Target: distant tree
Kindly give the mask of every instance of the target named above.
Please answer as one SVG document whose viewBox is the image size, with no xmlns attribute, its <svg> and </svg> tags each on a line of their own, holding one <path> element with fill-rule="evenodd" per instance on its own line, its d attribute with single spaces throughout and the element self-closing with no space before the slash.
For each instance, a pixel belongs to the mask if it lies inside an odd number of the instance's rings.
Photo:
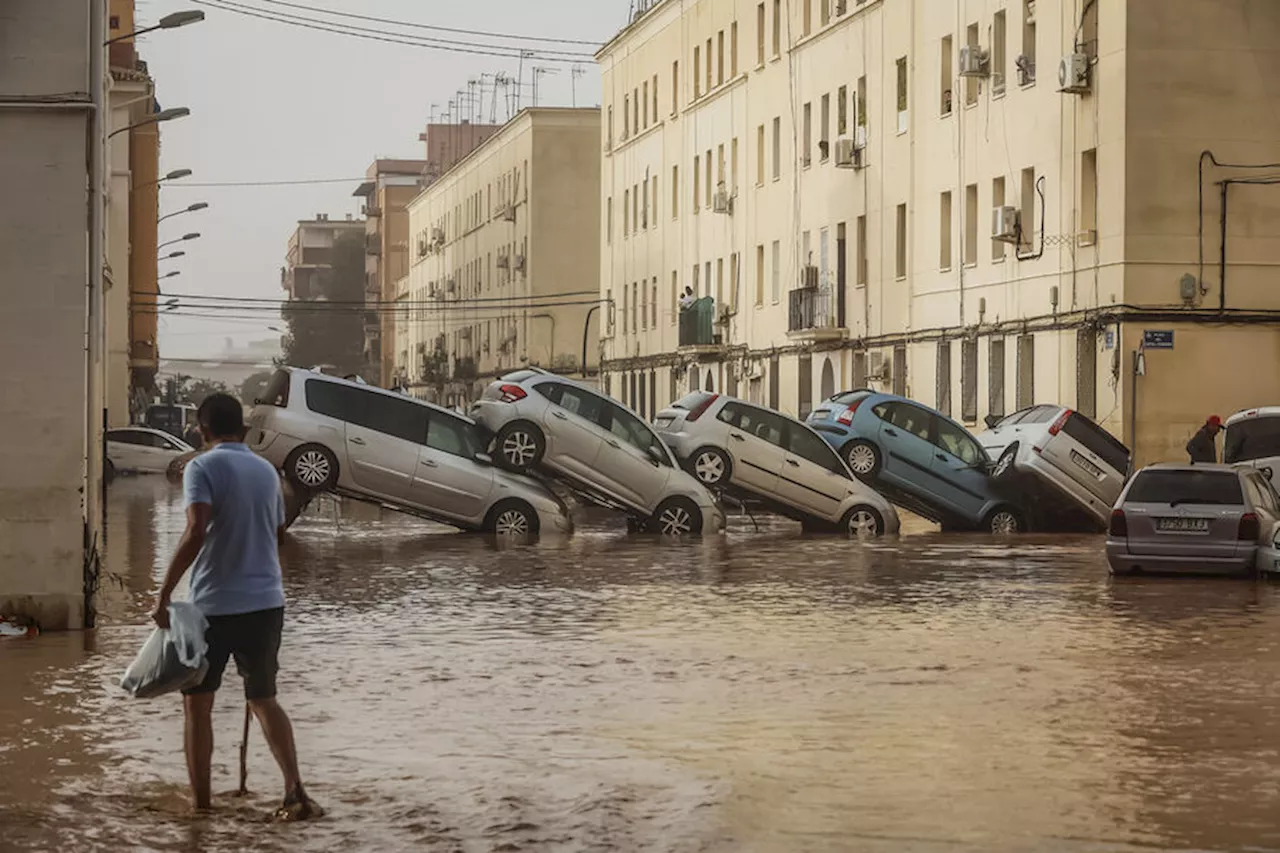
<svg viewBox="0 0 1280 853">
<path fill-rule="evenodd" d="M 359 307 L 364 299 L 365 273 L 364 234 L 340 234 L 334 242 L 332 268 L 320 279 L 318 299 L 285 303 L 280 313 L 290 329 L 284 343 L 284 358 L 286 363 L 297 366 L 332 365 L 339 374 L 359 373 L 364 365 L 364 346 L 363 313 Z"/>
<path fill-rule="evenodd" d="M 241 403 L 247 406 L 254 406 L 254 401 L 262 396 L 273 374 L 269 371 L 263 371 L 250 376 L 240 385 L 239 392 Z"/>
</svg>

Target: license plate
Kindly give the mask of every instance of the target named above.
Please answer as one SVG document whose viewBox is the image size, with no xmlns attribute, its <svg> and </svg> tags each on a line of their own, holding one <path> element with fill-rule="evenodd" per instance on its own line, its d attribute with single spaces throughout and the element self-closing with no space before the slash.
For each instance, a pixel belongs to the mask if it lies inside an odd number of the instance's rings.
<svg viewBox="0 0 1280 853">
<path fill-rule="evenodd" d="M 1100 478 L 1103 472 L 1098 466 L 1078 452 L 1073 450 L 1070 455 L 1072 460 L 1076 465 L 1096 478 Z"/>
<path fill-rule="evenodd" d="M 661 429 L 668 427 L 675 419 L 671 417 L 660 417 L 655 420 L 655 427 Z"/>
<path fill-rule="evenodd" d="M 812 418 L 814 420 L 825 420 L 829 419 L 831 414 L 829 410 L 818 410 L 813 413 Z"/>
<path fill-rule="evenodd" d="M 1196 533 L 1204 533 L 1209 531 L 1210 520 L 1206 518 L 1162 517 L 1156 519 L 1156 530 L 1163 532 Z"/>
</svg>

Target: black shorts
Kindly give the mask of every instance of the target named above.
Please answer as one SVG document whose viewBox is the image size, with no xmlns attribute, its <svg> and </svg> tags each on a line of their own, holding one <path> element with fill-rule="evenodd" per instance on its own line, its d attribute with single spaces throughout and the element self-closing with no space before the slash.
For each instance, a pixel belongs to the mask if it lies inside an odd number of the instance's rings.
<svg viewBox="0 0 1280 853">
<path fill-rule="evenodd" d="M 207 656 L 209 668 L 204 680 L 198 685 L 183 691 L 184 695 L 215 693 L 220 687 L 224 670 L 229 658 L 234 657 L 237 669 L 244 681 L 245 697 L 248 701 L 275 698 L 279 650 L 283 625 L 284 607 L 248 613 L 207 617 L 208 625 L 206 636 L 208 647 Z"/>
</svg>

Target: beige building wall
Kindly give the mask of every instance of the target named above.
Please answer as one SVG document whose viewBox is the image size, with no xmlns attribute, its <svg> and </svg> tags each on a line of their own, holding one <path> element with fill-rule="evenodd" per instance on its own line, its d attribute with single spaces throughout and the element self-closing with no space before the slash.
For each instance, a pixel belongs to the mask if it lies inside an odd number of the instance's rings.
<svg viewBox="0 0 1280 853">
<path fill-rule="evenodd" d="M 412 262 L 398 294 L 406 319 L 403 346 L 398 342 L 396 374 L 415 394 L 453 404 L 473 400 L 478 385 L 507 370 L 527 364 L 571 373 L 582 370 L 582 343 L 589 310 L 597 304 L 599 257 L 599 109 L 532 108 L 524 111 L 420 194 L 408 207 Z M 588 347 L 587 366 L 596 366 L 599 353 L 594 345 Z M 587 339 L 593 344 L 598 337 L 593 316 Z"/>
</svg>

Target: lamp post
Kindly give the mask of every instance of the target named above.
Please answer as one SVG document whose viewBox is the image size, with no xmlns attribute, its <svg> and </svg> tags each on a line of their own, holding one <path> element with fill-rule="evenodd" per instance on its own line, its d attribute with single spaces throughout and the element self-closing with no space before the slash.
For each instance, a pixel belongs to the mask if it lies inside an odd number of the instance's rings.
<svg viewBox="0 0 1280 853">
<path fill-rule="evenodd" d="M 179 250 L 175 250 L 169 254 L 158 258 L 158 261 L 160 261 L 177 258 L 185 256 L 185 251 Z"/>
<path fill-rule="evenodd" d="M 195 212 L 209 207 L 208 202 L 196 202 L 183 209 L 169 213 L 158 218 L 157 223 L 162 222 L 166 219 L 185 213 Z"/>
<path fill-rule="evenodd" d="M 150 114 L 140 121 L 127 125 L 109 133 L 107 137 L 109 139 L 120 133 L 139 127 L 155 123 L 160 123 L 187 116 L 191 113 L 188 107 L 177 107 L 162 110 L 156 113 Z"/>
<path fill-rule="evenodd" d="M 161 29 L 173 29 L 204 20 L 205 16 L 204 11 L 194 10 L 188 10 L 172 13 L 161 18 L 158 24 L 114 37 L 104 42 L 103 46 Z"/>
<path fill-rule="evenodd" d="M 160 244 L 157 248 L 157 250 L 176 243 L 197 239 L 202 235 L 198 232 L 190 232 L 179 238 Z"/>
</svg>

